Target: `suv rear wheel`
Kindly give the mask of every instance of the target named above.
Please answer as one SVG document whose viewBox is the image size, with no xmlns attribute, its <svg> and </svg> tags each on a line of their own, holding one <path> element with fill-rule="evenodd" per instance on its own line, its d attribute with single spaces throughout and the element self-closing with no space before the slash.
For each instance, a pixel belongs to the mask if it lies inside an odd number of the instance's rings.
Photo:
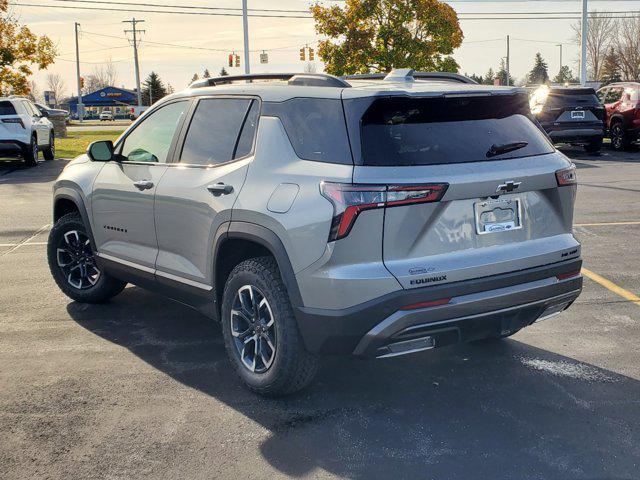
<svg viewBox="0 0 640 480">
<path fill-rule="evenodd" d="M 31 166 L 36 166 L 38 162 L 38 149 L 37 140 L 34 134 L 31 139 L 29 146 L 26 147 L 24 151 L 24 157 L 26 165 Z"/>
<path fill-rule="evenodd" d="M 316 373 L 318 364 L 317 359 L 305 349 L 284 284 L 281 279 L 277 264 L 272 257 L 259 257 L 242 262 L 233 269 L 227 281 L 223 295 L 222 311 L 223 335 L 228 356 L 238 374 L 250 389 L 262 395 L 275 396 L 290 394 L 303 388 L 310 383 Z"/>
<path fill-rule="evenodd" d="M 78 212 L 65 215 L 56 222 L 49 235 L 47 252 L 49 266 L 54 279 L 61 290 L 70 298 L 81 303 L 101 303 L 120 293 L 127 284 L 104 273 L 97 264 L 90 240 L 83 222 Z"/>
<path fill-rule="evenodd" d="M 49 144 L 47 147 L 43 149 L 43 155 L 44 159 L 48 161 L 56 159 L 55 158 L 55 141 L 54 132 L 52 131 L 51 130 Z"/>
<path fill-rule="evenodd" d="M 630 140 L 624 129 L 622 122 L 619 121 L 612 124 L 610 131 L 611 143 L 612 148 L 619 151 L 628 149 L 630 145 Z"/>
</svg>

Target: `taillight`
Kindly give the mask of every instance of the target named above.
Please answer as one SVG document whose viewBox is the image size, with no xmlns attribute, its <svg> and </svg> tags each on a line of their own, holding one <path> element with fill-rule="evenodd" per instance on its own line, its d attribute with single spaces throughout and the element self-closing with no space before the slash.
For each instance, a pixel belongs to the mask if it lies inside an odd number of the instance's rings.
<svg viewBox="0 0 640 480">
<path fill-rule="evenodd" d="M 560 274 L 556 275 L 556 278 L 561 281 L 564 280 L 571 278 L 576 277 L 580 275 L 580 270 L 576 270 L 578 271 L 574 271 Z"/>
<path fill-rule="evenodd" d="M 401 307 L 400 310 L 411 310 L 418 309 L 427 308 L 444 305 L 449 304 L 453 298 L 444 298 L 441 299 L 430 301 L 416 303 Z"/>
<path fill-rule="evenodd" d="M 327 182 L 321 182 L 320 187 L 321 194 L 333 204 L 334 214 L 328 241 L 333 241 L 343 238 L 348 235 L 360 212 L 372 209 L 422 203 L 427 203 L 439 201 L 446 191 L 449 184 L 396 185 L 370 185 L 346 184 Z"/>
<path fill-rule="evenodd" d="M 3 124 L 4 123 L 13 124 L 19 124 L 23 129 L 25 128 L 23 123 L 21 119 L 19 118 L 4 118 L 6 119 L 2 119 Z"/>
<path fill-rule="evenodd" d="M 572 166 L 568 168 L 555 171 L 558 186 L 562 186 L 575 185 L 577 182 L 577 178 L 576 167 L 572 163 Z"/>
</svg>

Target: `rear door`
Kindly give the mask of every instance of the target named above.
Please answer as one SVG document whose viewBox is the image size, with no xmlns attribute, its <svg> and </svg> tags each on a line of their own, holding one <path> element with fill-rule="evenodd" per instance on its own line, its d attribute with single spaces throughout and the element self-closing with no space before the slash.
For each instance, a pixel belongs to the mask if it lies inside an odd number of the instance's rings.
<svg viewBox="0 0 640 480">
<path fill-rule="evenodd" d="M 231 220 L 231 210 L 244 182 L 249 164 L 252 158 L 260 106 L 259 99 L 242 97 L 212 97 L 199 99 L 177 152 L 175 163 L 169 167 L 158 186 L 155 202 L 155 212 L 159 251 L 156 264 L 158 280 L 174 285 L 180 284 L 206 291 L 212 287 L 213 249 L 214 237 L 220 225 Z"/>
<path fill-rule="evenodd" d="M 567 88 L 562 88 L 560 89 L 551 89 L 547 96 L 545 101 L 537 115 L 538 120 L 544 125 L 551 124 L 565 128 L 568 126 L 579 128 L 582 124 L 587 124 L 604 120 L 604 108 L 593 89 Z"/>
<path fill-rule="evenodd" d="M 447 190 L 438 202 L 412 203 L 385 208 L 384 221 L 383 258 L 387 268 L 406 289 L 487 276 L 549 264 L 579 255 L 579 246 L 572 234 L 572 216 L 575 187 L 558 187 L 556 171 L 569 167 L 571 162 L 556 151 L 536 125 L 528 117 L 528 99 L 525 93 L 499 97 L 485 96 L 473 97 L 457 96 L 434 98 L 399 97 L 376 100 L 362 116 L 360 130 L 361 158 L 354 170 L 354 183 L 386 185 L 389 192 L 401 186 L 418 186 L 440 185 Z"/>
</svg>

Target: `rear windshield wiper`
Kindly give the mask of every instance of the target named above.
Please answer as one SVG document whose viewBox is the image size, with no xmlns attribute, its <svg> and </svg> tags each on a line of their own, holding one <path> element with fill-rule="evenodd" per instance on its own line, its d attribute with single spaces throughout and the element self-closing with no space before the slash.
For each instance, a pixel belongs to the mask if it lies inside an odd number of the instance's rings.
<svg viewBox="0 0 640 480">
<path fill-rule="evenodd" d="M 506 153 L 526 147 L 529 143 L 525 141 L 518 141 L 520 142 L 515 142 L 499 145 L 493 144 L 487 152 L 486 155 L 487 158 L 499 155 Z"/>
</svg>

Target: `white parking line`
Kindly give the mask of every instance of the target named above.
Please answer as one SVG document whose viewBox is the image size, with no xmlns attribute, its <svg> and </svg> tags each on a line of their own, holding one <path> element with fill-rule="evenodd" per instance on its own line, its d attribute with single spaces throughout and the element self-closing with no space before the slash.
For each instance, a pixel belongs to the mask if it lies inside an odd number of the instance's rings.
<svg viewBox="0 0 640 480">
<path fill-rule="evenodd" d="M 12 245 L 6 245 L 12 247 L 6 251 L 1 253 L 0 256 L 5 256 L 21 247 L 26 244 L 31 240 L 35 238 L 35 237 L 51 227 L 51 224 L 46 224 L 35 232 L 34 234 L 22 241 Z"/>
<path fill-rule="evenodd" d="M 47 242 L 28 242 L 24 243 L 10 243 L 0 244 L 0 248 L 15 247 L 31 246 L 33 245 L 38 246 L 47 245 Z"/>
</svg>

